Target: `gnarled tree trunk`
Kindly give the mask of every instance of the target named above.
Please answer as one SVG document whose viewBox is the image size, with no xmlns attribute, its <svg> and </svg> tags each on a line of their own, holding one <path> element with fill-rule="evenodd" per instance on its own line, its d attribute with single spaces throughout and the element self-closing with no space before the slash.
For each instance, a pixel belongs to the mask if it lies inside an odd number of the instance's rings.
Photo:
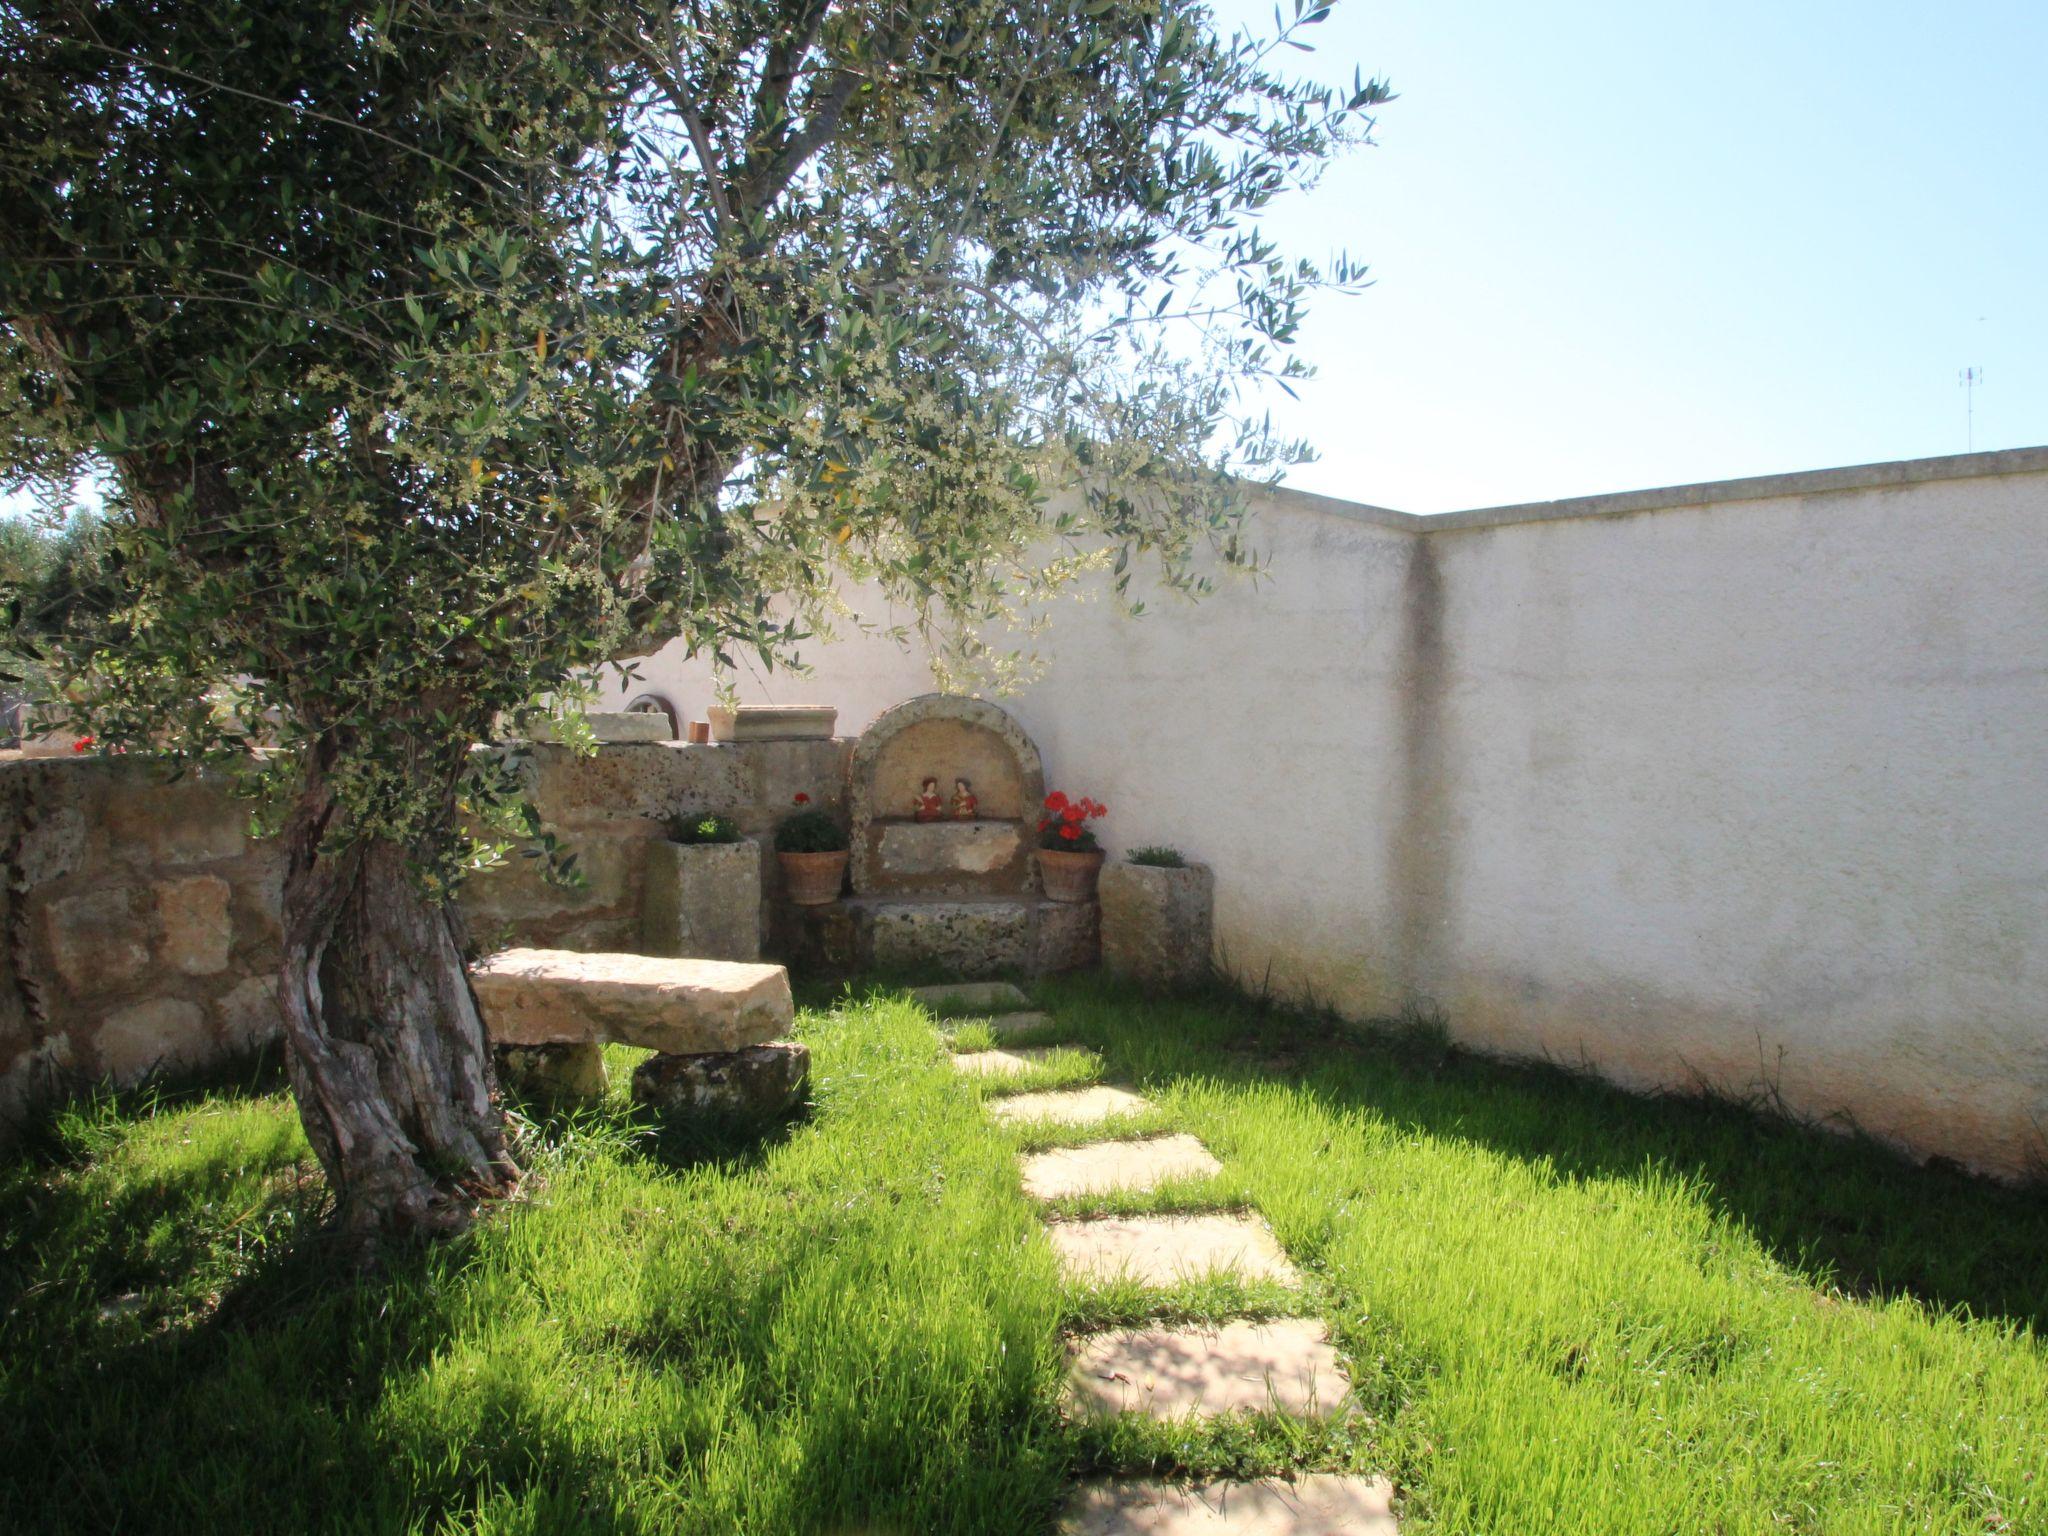
<svg viewBox="0 0 2048 1536">
<path fill-rule="evenodd" d="M 335 1192 L 341 1226 L 356 1239 L 450 1231 L 466 1223 L 479 1201 L 509 1192 L 519 1175 L 505 1145 L 502 1117 L 494 1103 L 490 1051 L 464 968 L 454 910 L 426 899 L 409 876 L 404 849 L 372 838 L 331 853 L 321 847 L 335 813 L 333 799 L 315 773 L 287 822 L 280 990 L 290 1075 L 304 1127 Z"/>
</svg>

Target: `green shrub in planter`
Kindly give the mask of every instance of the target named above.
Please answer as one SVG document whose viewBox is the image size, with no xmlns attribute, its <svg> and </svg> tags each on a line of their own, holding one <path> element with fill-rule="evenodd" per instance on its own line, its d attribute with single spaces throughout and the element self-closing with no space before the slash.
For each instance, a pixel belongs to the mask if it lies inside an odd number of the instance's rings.
<svg viewBox="0 0 2048 1536">
<path fill-rule="evenodd" d="M 667 824 L 670 841 L 690 845 L 725 844 L 738 842 L 741 838 L 740 829 L 731 818 L 716 813 L 677 815 Z"/>
<path fill-rule="evenodd" d="M 845 851 L 848 846 L 847 834 L 829 813 L 821 809 L 810 808 L 797 811 L 780 822 L 775 835 L 775 848 L 778 853 L 824 853 Z"/>
<path fill-rule="evenodd" d="M 1187 861 L 1177 849 L 1161 845 L 1151 845 L 1132 850 L 1127 856 L 1127 863 L 1145 867 L 1178 869 L 1187 867 Z"/>
</svg>

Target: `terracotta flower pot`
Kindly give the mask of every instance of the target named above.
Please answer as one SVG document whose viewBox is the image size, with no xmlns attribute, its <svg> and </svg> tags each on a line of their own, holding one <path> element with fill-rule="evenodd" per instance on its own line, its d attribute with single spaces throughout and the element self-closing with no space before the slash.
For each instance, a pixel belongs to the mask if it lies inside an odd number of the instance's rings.
<svg viewBox="0 0 2048 1536">
<path fill-rule="evenodd" d="M 1086 902 L 1095 899 L 1097 881 L 1104 859 L 1103 850 L 1077 851 L 1038 849 L 1036 854 L 1046 897 L 1051 900 L 1072 903 Z"/>
<path fill-rule="evenodd" d="M 803 853 L 781 852 L 777 854 L 789 900 L 795 904 L 810 906 L 830 904 L 839 898 L 849 856 L 847 849 L 829 852 Z"/>
</svg>

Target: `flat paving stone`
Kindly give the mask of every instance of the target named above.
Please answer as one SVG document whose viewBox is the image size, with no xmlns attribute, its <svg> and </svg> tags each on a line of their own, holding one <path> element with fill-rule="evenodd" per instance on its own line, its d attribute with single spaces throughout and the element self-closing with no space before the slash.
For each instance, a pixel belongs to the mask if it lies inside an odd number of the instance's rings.
<svg viewBox="0 0 2048 1536">
<path fill-rule="evenodd" d="M 1030 999 L 1018 988 L 1007 982 L 962 982 L 944 985 L 913 988 L 909 994 L 913 999 L 934 1010 L 973 1011 L 999 1011 L 1028 1008 Z"/>
<path fill-rule="evenodd" d="M 999 1040 L 1011 1038 L 1017 1035 L 1049 1025 L 1053 1019 L 1050 1014 L 1040 1011 L 1023 1011 L 996 1015 L 985 1020 L 992 1034 Z"/>
<path fill-rule="evenodd" d="M 1069 1389 L 1079 1408 L 1100 1413 L 1140 1412 L 1159 1419 L 1278 1410 L 1323 1417 L 1337 1411 L 1350 1386 L 1320 1320 L 1276 1319 L 1267 1321 L 1236 1321 L 1209 1328 L 1143 1328 L 1112 1331 L 1076 1339 L 1069 1347 Z"/>
<path fill-rule="evenodd" d="M 1318 1474 L 1297 1479 L 1181 1485 L 1152 1481 L 1093 1483 L 1079 1488 L 1059 1529 L 1063 1536 L 1302 1536 L 1397 1536 L 1398 1528 L 1391 1509 L 1392 1485 L 1384 1478 Z"/>
<path fill-rule="evenodd" d="M 1180 1134 L 1141 1140 L 1108 1141 L 1032 1154 L 1021 1159 L 1024 1192 L 1041 1199 L 1123 1190 L 1148 1190 L 1172 1178 L 1220 1173 L 1221 1165 L 1194 1135 Z"/>
<path fill-rule="evenodd" d="M 1052 1056 L 1056 1047 L 1034 1047 L 1011 1050 L 997 1049 L 968 1053 L 953 1054 L 950 1059 L 957 1070 L 968 1075 L 985 1076 L 1004 1076 L 1021 1074 Z"/>
<path fill-rule="evenodd" d="M 1148 1285 L 1170 1285 L 1226 1270 L 1245 1280 L 1262 1280 L 1298 1287 L 1300 1275 L 1265 1225 L 1244 1216 L 1220 1214 L 1148 1216 L 1050 1223 L 1046 1229 L 1064 1273 L 1071 1279 L 1096 1282 L 1126 1278 Z"/>
<path fill-rule="evenodd" d="M 1069 1124 L 1095 1123 L 1116 1116 L 1141 1112 L 1152 1108 L 1150 1101 L 1120 1088 L 1097 1085 L 1081 1089 L 1020 1094 L 991 1102 L 988 1106 L 990 1114 L 1003 1123 L 1024 1123 L 1042 1121 Z"/>
</svg>

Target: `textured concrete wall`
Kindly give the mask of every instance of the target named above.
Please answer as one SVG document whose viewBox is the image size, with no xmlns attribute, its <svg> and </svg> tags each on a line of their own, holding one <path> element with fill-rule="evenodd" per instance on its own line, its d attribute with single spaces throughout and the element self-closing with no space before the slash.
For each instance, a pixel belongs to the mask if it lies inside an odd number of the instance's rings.
<svg viewBox="0 0 2048 1536">
<path fill-rule="evenodd" d="M 1103 601 L 1054 609 L 1045 675 L 1007 704 L 1043 749 L 1048 785 L 1108 800 L 1111 848 L 1166 841 L 1215 866 L 1217 957 L 1240 976 L 1365 1016 L 1438 1008 L 1458 1038 L 1486 1049 L 1589 1066 L 1625 1084 L 1776 1096 L 1797 1113 L 1852 1122 L 1914 1150 L 2018 1175 L 2044 1157 L 2048 1114 L 2048 450 L 2023 450 L 1421 518 L 1282 492 L 1264 499 L 1256 522 L 1271 576 L 1190 607 L 1162 597 L 1136 622 Z M 839 703 L 845 730 L 931 684 L 922 658 L 877 640 L 823 648 L 808 679 L 741 679 L 747 701 Z M 709 674 L 654 658 L 648 676 L 685 694 L 709 691 Z"/>
</svg>

